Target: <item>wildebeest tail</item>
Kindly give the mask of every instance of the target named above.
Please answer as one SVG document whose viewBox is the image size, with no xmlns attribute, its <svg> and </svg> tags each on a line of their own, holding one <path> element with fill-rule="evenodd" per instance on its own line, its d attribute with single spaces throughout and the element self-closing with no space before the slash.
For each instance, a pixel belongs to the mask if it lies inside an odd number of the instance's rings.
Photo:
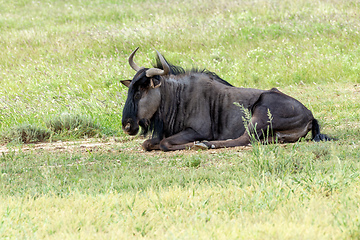
<svg viewBox="0 0 360 240">
<path fill-rule="evenodd" d="M 320 133 L 320 127 L 317 120 L 315 119 L 313 119 L 312 124 L 312 140 L 316 142 L 323 141 L 328 141 L 335 140 L 335 139 L 328 136 Z"/>
</svg>

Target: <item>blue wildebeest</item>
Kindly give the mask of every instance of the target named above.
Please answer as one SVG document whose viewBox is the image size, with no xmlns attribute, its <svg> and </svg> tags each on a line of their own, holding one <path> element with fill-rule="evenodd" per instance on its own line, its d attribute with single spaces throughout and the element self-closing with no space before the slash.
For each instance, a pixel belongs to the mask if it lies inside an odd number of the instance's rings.
<svg viewBox="0 0 360 240">
<path fill-rule="evenodd" d="M 152 137 L 143 143 L 143 149 L 148 150 L 161 150 L 165 151 L 187 149 L 195 145 L 206 148 L 217 148 L 250 145 L 252 134 L 258 140 L 264 142 L 295 142 L 306 135 L 311 129 L 313 141 L 330 140 L 328 136 L 320 133 L 319 124 L 310 111 L 300 102 L 274 88 L 270 90 L 263 90 L 248 88 L 236 88 L 215 74 L 205 70 L 192 70 L 187 72 L 182 68 L 169 64 L 161 54 L 157 51 L 157 64 L 152 68 L 139 67 L 133 59 L 138 48 L 131 53 L 129 60 L 129 64 L 136 72 L 134 79 L 121 81 L 128 89 L 128 96 L 123 110 L 122 123 L 123 129 L 127 134 L 136 135 L 141 125 L 144 135 L 152 132 Z M 243 121 L 245 108 L 251 112 L 251 119 L 245 126 Z M 242 106 L 243 110 L 238 106 Z"/>
</svg>

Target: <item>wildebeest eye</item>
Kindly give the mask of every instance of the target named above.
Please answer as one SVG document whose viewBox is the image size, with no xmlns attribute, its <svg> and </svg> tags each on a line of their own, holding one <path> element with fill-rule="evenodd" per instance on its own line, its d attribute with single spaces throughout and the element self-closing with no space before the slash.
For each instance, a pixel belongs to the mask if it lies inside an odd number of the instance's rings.
<svg viewBox="0 0 360 240">
<path fill-rule="evenodd" d="M 135 101 L 136 100 L 139 100 L 141 97 L 141 93 L 140 92 L 136 92 L 134 96 Z"/>
</svg>

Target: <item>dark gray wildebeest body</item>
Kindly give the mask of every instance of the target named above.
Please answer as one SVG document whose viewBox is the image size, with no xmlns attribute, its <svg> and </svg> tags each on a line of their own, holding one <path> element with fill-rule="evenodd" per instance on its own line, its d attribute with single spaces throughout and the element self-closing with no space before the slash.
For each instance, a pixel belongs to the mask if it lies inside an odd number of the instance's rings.
<svg viewBox="0 0 360 240">
<path fill-rule="evenodd" d="M 249 145 L 251 140 L 250 131 L 256 139 L 265 142 L 295 142 L 312 130 L 312 137 L 313 141 L 330 140 L 326 135 L 321 134 L 317 121 L 306 107 L 298 101 L 276 89 L 266 90 L 247 88 L 238 88 L 233 86 L 213 73 L 206 71 L 193 70 L 186 73 L 182 68 L 169 64 L 159 52 L 158 54 L 157 65 L 153 68 L 140 67 L 134 63 L 133 58 L 138 48 L 129 56 L 129 64 L 137 73 L 132 80 L 125 80 L 121 82 L 128 87 L 128 96 L 123 111 L 122 123 L 123 129 L 127 134 L 136 135 L 141 125 L 144 135 L 152 132 L 152 138 L 147 140 L 143 143 L 144 150 L 178 150 L 191 148 L 195 145 L 208 148 L 217 148 Z M 246 131 L 244 123 L 244 109 L 248 109 L 252 115 Z"/>
</svg>

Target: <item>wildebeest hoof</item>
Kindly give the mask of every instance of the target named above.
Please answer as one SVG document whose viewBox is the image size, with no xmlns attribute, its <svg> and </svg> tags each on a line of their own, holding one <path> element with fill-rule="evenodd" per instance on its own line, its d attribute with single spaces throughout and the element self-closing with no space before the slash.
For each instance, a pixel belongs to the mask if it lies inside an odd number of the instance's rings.
<svg viewBox="0 0 360 240">
<path fill-rule="evenodd" d="M 204 143 L 202 142 L 197 142 L 190 148 L 193 150 L 206 150 L 210 148 Z"/>
<path fill-rule="evenodd" d="M 158 145 L 156 141 L 155 144 L 152 142 L 152 139 L 147 139 L 149 140 L 144 141 L 142 145 L 142 148 L 146 151 L 158 150 L 160 149 L 159 147 L 159 143 Z"/>
</svg>

